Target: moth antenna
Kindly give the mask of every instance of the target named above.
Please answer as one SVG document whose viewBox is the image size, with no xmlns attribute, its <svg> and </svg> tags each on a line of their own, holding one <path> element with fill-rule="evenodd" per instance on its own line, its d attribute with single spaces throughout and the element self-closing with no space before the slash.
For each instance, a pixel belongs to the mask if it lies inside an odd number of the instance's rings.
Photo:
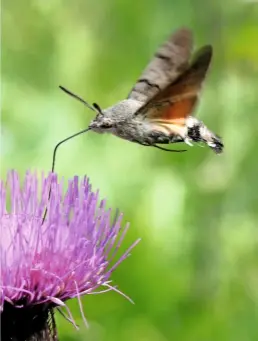
<svg viewBox="0 0 258 341">
<path fill-rule="evenodd" d="M 57 143 L 55 147 L 54 148 L 52 160 L 51 172 L 54 173 L 56 160 L 56 156 L 58 148 L 64 143 L 71 139 L 87 132 L 90 130 L 91 130 L 91 128 L 87 128 L 72 135 L 64 139 Z M 42 221 L 42 225 L 43 224 L 46 218 L 47 213 L 47 209 L 46 207 Z M 49 193 L 48 198 L 48 202 L 51 196 L 51 183 L 50 185 Z"/>
<path fill-rule="evenodd" d="M 73 93 L 67 89 L 62 86 L 59 86 L 59 88 L 67 94 L 83 103 L 84 105 L 93 111 L 96 112 L 96 111 L 95 107 L 92 106 L 80 97 L 77 95 Z"/>
<path fill-rule="evenodd" d="M 100 107 L 97 103 L 93 103 L 93 106 L 96 111 L 100 114 L 103 115 L 103 113 Z"/>
</svg>

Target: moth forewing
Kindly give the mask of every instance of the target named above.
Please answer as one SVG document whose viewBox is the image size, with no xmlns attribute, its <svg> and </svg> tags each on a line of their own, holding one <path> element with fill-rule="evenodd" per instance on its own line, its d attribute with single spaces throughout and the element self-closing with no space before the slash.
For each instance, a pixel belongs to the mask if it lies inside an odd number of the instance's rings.
<svg viewBox="0 0 258 341">
<path fill-rule="evenodd" d="M 158 131 L 164 133 L 164 131 L 169 131 L 170 143 L 179 142 L 180 139 L 191 145 L 191 141 L 202 141 L 209 145 L 217 154 L 222 151 L 223 145 L 218 137 L 213 133 L 200 121 L 191 116 L 197 103 L 201 88 L 210 64 L 212 56 L 212 47 L 208 45 L 203 47 L 196 53 L 190 66 L 179 75 L 177 79 L 168 84 L 165 88 L 156 93 L 148 102 L 141 107 L 135 115 L 152 124 L 153 131 Z"/>
<path fill-rule="evenodd" d="M 181 28 L 171 35 L 167 41 L 159 47 L 151 61 L 145 69 L 128 96 L 128 98 L 137 100 L 142 102 L 146 102 L 153 97 L 179 76 L 188 66 L 193 44 L 193 40 L 191 31 L 185 28 Z"/>
<path fill-rule="evenodd" d="M 160 119 L 166 119 L 185 118 L 191 114 L 196 103 L 211 60 L 212 54 L 212 46 L 203 46 L 196 54 L 189 68 L 182 73 L 176 80 L 168 85 L 168 86 L 158 93 L 152 98 L 139 110 L 139 114 L 144 113 L 145 117 L 150 119 L 159 116 Z M 152 107 L 157 109 L 151 111 Z"/>
</svg>

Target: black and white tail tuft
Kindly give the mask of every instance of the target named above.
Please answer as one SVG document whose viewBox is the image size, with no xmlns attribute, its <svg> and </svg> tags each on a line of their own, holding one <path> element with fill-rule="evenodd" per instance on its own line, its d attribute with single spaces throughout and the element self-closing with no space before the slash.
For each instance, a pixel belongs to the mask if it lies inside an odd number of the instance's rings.
<svg viewBox="0 0 258 341">
<path fill-rule="evenodd" d="M 216 154 L 221 154 L 223 151 L 224 146 L 222 141 L 221 138 L 208 129 L 203 123 L 197 119 L 193 117 L 189 117 L 187 123 L 187 136 L 188 136 L 190 140 L 197 142 L 203 142 L 209 146 Z"/>
</svg>

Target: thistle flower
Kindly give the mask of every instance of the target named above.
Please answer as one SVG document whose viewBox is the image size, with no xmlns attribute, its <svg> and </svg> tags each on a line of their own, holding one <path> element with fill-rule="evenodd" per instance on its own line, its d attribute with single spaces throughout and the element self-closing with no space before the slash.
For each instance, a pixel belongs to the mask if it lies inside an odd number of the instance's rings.
<svg viewBox="0 0 258 341">
<path fill-rule="evenodd" d="M 68 182 L 68 190 L 64 190 L 64 180 L 58 181 L 58 177 L 54 174 L 44 175 L 39 180 L 36 173 L 27 172 L 22 186 L 17 171 L 9 171 L 6 182 L 0 182 L 0 207 L 1 239 L 0 243 L 1 261 L 0 302 L 2 329 L 2 340 L 57 340 L 57 332 L 55 327 L 54 314 L 55 307 L 61 311 L 69 321 L 76 325 L 71 313 L 65 302 L 69 299 L 76 297 L 83 317 L 86 323 L 82 308 L 80 297 L 84 295 L 99 292 L 100 288 L 104 287 L 103 291 L 114 290 L 120 292 L 116 287 L 111 285 L 110 276 L 119 264 L 126 258 L 133 247 L 137 244 L 138 240 L 115 263 L 114 258 L 129 226 L 121 227 L 122 215 L 118 216 L 113 223 L 110 222 L 111 210 L 105 209 L 105 200 L 98 204 L 98 192 L 92 192 L 88 179 L 75 177 Z M 45 219 L 42 219 L 47 208 Z M 66 310 L 65 314 L 60 307 Z M 50 185 L 51 193 L 49 198 Z"/>
</svg>

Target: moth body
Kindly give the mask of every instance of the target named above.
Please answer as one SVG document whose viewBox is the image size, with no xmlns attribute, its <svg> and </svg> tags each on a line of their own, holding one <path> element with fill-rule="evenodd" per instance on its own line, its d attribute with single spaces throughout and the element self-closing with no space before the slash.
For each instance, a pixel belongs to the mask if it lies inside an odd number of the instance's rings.
<svg viewBox="0 0 258 341">
<path fill-rule="evenodd" d="M 212 58 L 212 46 L 206 45 L 200 48 L 191 60 L 193 44 L 192 34 L 190 30 L 183 28 L 173 33 L 165 43 L 161 45 L 129 93 L 127 98 L 108 108 L 103 110 L 96 104 L 91 109 L 97 111 L 97 115 L 88 126 L 93 131 L 99 133 L 110 133 L 124 139 L 144 145 L 158 147 L 157 144 L 166 144 L 184 142 L 191 146 L 193 142 L 202 142 L 206 144 L 216 153 L 221 153 L 223 149 L 223 144 L 219 137 L 207 128 L 205 124 L 193 116 L 196 105 L 199 99 L 200 92 Z M 86 102 L 74 95 L 78 99 L 89 107 Z"/>
<path fill-rule="evenodd" d="M 110 133 L 120 138 L 145 145 L 153 145 L 157 143 L 169 143 L 174 141 L 175 136 L 170 134 L 164 129 L 153 129 L 153 125 L 148 120 L 136 115 L 138 111 L 145 103 L 136 100 L 126 99 L 109 108 L 102 110 L 102 114 L 98 114 L 92 121 L 89 126 L 94 132 L 101 133 Z M 178 140 L 179 136 L 175 139 Z M 183 135 L 180 139 L 182 140 Z"/>
<path fill-rule="evenodd" d="M 158 144 L 166 144 L 180 142 L 185 142 L 191 146 L 191 141 L 196 142 L 204 142 L 217 153 L 221 152 L 222 145 L 220 142 L 219 138 L 206 127 L 203 122 L 192 116 L 189 116 L 186 120 L 184 125 L 178 125 L 176 121 L 174 125 L 166 125 L 165 123 L 155 124 L 144 118 L 136 115 L 138 111 L 144 103 L 134 100 L 127 99 L 119 102 L 115 105 L 104 110 L 93 119 L 89 126 L 94 132 L 101 133 L 109 133 L 126 140 L 148 146 L 152 146 Z"/>
</svg>

